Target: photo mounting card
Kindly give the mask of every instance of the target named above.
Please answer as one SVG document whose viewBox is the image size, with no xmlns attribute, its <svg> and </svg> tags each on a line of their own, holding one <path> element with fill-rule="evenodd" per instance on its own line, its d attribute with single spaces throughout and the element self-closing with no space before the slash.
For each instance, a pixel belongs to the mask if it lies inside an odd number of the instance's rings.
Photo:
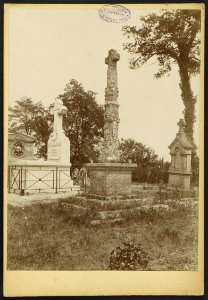
<svg viewBox="0 0 208 300">
<path fill-rule="evenodd" d="M 4 239 L 4 296 L 70 296 L 111 295 L 203 295 L 204 291 L 204 64 L 204 4 L 5 4 L 4 9 Z"/>
</svg>

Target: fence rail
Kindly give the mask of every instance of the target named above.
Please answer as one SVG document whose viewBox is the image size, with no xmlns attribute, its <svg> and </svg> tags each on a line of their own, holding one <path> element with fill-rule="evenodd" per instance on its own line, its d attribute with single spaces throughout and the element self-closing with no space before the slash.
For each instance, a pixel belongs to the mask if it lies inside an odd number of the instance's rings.
<svg viewBox="0 0 208 300">
<path fill-rule="evenodd" d="M 70 175 L 70 168 L 63 168 L 48 166 L 50 167 L 42 166 L 19 166 L 13 165 L 8 167 L 8 193 L 20 193 L 21 195 L 33 193 L 56 193 L 66 191 L 79 191 L 79 186 L 73 186 L 73 182 Z"/>
</svg>

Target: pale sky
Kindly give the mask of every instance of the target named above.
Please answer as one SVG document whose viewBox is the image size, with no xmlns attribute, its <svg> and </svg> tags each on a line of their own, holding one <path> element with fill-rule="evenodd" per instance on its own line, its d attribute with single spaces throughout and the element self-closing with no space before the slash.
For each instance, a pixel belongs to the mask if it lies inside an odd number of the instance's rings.
<svg viewBox="0 0 208 300">
<path fill-rule="evenodd" d="M 120 55 L 120 60 L 117 65 L 118 73 L 119 102 L 120 106 L 119 111 L 120 115 L 119 138 L 132 138 L 154 149 L 158 156 L 170 161 L 168 145 L 172 142 L 178 130 L 177 121 L 183 117 L 182 112 L 184 108 L 180 95 L 178 70 L 175 65 L 170 76 L 158 80 L 153 77 L 158 68 L 156 61 L 152 60 L 139 69 L 131 70 L 128 65 L 129 54 L 123 50 L 123 44 L 126 40 L 121 30 L 123 25 L 139 25 L 141 16 L 151 11 L 131 9 L 131 16 L 129 20 L 123 23 L 112 23 L 102 20 L 99 16 L 98 8 L 10 8 L 9 13 L 9 104 L 13 105 L 15 101 L 20 99 L 24 96 L 31 97 L 34 102 L 41 101 L 47 108 L 57 96 L 63 92 L 65 86 L 72 78 L 83 84 L 84 90 L 91 90 L 97 93 L 96 99 L 99 104 L 104 104 L 104 94 L 107 77 L 107 65 L 105 65 L 105 58 L 108 54 L 108 49 L 116 49 Z M 199 88 L 200 84 L 199 75 L 192 79 L 192 87 L 195 95 L 199 95 Z M 195 135 L 197 146 L 199 137 L 199 103 L 197 103 L 197 120 L 195 124 Z"/>
</svg>

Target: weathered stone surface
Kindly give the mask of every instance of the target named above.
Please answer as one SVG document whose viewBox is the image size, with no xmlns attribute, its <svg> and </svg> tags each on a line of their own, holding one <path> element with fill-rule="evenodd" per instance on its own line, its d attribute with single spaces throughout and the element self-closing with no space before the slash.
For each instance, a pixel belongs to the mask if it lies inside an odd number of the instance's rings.
<svg viewBox="0 0 208 300">
<path fill-rule="evenodd" d="M 22 134 L 9 134 L 9 144 L 10 148 L 9 152 L 8 189 L 8 193 L 21 193 L 21 195 L 27 194 L 26 195 L 44 192 L 45 193 L 56 193 L 61 190 L 63 192 L 77 192 L 74 194 L 78 194 L 80 189 L 73 185 L 70 174 L 70 141 L 65 135 L 62 127 L 63 117 L 67 110 L 60 99 L 55 100 L 53 111 L 54 117 L 53 131 L 49 137 L 48 146 L 48 157 L 47 161 L 34 159 L 33 146 L 35 140 L 33 137 Z"/>
<path fill-rule="evenodd" d="M 14 163 L 21 160 L 33 160 L 34 158 L 34 145 L 35 141 L 34 137 L 21 133 L 9 133 L 8 142 L 8 157 L 9 163 L 12 162 Z"/>
<path fill-rule="evenodd" d="M 131 194 L 131 177 L 132 169 L 137 165 L 133 164 L 113 163 L 97 163 L 95 164 L 86 164 L 88 171 L 90 179 L 90 193 L 102 195 L 126 195 Z"/>
<path fill-rule="evenodd" d="M 81 216 L 85 216 L 87 211 L 87 208 L 82 206 L 68 203 L 62 203 L 62 206 L 64 210 L 70 213 L 70 216 L 75 217 Z"/>
<path fill-rule="evenodd" d="M 98 211 L 107 211 L 131 209 L 138 207 L 140 207 L 143 205 L 150 205 L 153 203 L 153 199 L 148 198 L 140 199 L 134 199 L 114 200 L 108 200 L 110 201 L 95 199 L 89 199 L 85 197 L 81 197 L 77 196 L 75 197 L 70 197 L 66 198 L 66 197 L 62 200 L 60 200 L 60 203 L 68 203 L 72 205 L 77 205 L 90 208 L 94 208 Z"/>
<path fill-rule="evenodd" d="M 107 75 L 107 86 L 105 90 L 105 112 L 104 116 L 105 120 L 104 129 L 104 139 L 102 147 L 101 156 L 101 161 L 105 162 L 106 161 L 118 161 L 119 157 L 118 144 L 119 146 L 118 135 L 119 114 L 118 110 L 119 106 L 117 99 L 118 97 L 117 78 L 117 63 L 120 59 L 120 55 L 115 50 L 111 49 L 108 54 L 108 56 L 105 60 L 105 62 L 108 66 Z"/>
<path fill-rule="evenodd" d="M 55 99 L 54 106 L 53 110 L 52 108 L 52 112 L 54 115 L 54 120 L 53 131 L 50 136 L 48 141 L 47 156 L 48 154 L 47 160 L 50 161 L 67 164 L 69 167 L 70 165 L 70 143 L 69 139 L 65 136 L 62 126 L 63 120 L 63 115 L 65 115 L 67 111 L 67 108 L 65 107 L 60 99 Z"/>
<path fill-rule="evenodd" d="M 118 96 L 117 79 L 117 62 L 120 58 L 120 56 L 116 50 L 110 49 L 108 55 L 104 62 L 108 65 L 107 76 L 107 87 L 105 91 L 105 101 L 104 136 L 104 140 L 101 151 L 100 159 L 101 163 L 89 164 L 85 164 L 90 180 L 90 193 L 105 196 L 114 196 L 131 194 L 131 173 L 136 164 L 132 164 L 118 163 L 119 159 L 119 153 L 118 148 L 119 144 L 118 137 L 119 112 L 118 109 L 119 105 L 117 100 Z"/>
<path fill-rule="evenodd" d="M 98 218 L 103 220 L 112 219 L 125 218 L 134 215 L 139 214 L 141 207 L 136 207 L 132 209 L 131 208 L 123 210 L 104 211 L 99 212 L 98 214 Z"/>
<path fill-rule="evenodd" d="M 169 181 L 168 185 L 174 187 L 179 187 L 183 189 L 190 189 L 191 166 L 191 158 L 192 152 L 195 147 L 195 146 L 192 141 L 189 140 L 185 132 L 185 121 L 181 118 L 177 125 L 179 126 L 179 130 L 176 136 L 176 137 L 170 145 L 169 147 L 170 151 L 171 159 L 171 164 L 169 170 Z"/>
<path fill-rule="evenodd" d="M 92 225 L 101 225 L 106 223 L 106 222 L 105 218 L 104 220 L 93 220 L 89 223 Z M 119 223 L 125 220 L 125 218 L 115 218 L 117 219 L 112 219 L 108 220 L 108 223 L 115 224 L 115 223 Z"/>
</svg>

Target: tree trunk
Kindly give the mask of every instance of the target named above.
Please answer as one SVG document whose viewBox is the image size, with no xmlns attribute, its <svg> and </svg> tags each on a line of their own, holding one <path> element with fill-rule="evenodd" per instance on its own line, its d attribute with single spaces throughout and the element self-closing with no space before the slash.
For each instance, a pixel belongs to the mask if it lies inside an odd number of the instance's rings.
<svg viewBox="0 0 208 300">
<path fill-rule="evenodd" d="M 180 83 L 181 95 L 185 107 L 184 112 L 184 116 L 186 124 L 186 128 L 185 128 L 187 136 L 193 141 L 194 141 L 193 137 L 195 117 L 195 110 L 196 98 L 193 94 L 190 83 L 190 75 L 189 75 L 187 66 L 184 64 L 179 66 Z"/>
</svg>

